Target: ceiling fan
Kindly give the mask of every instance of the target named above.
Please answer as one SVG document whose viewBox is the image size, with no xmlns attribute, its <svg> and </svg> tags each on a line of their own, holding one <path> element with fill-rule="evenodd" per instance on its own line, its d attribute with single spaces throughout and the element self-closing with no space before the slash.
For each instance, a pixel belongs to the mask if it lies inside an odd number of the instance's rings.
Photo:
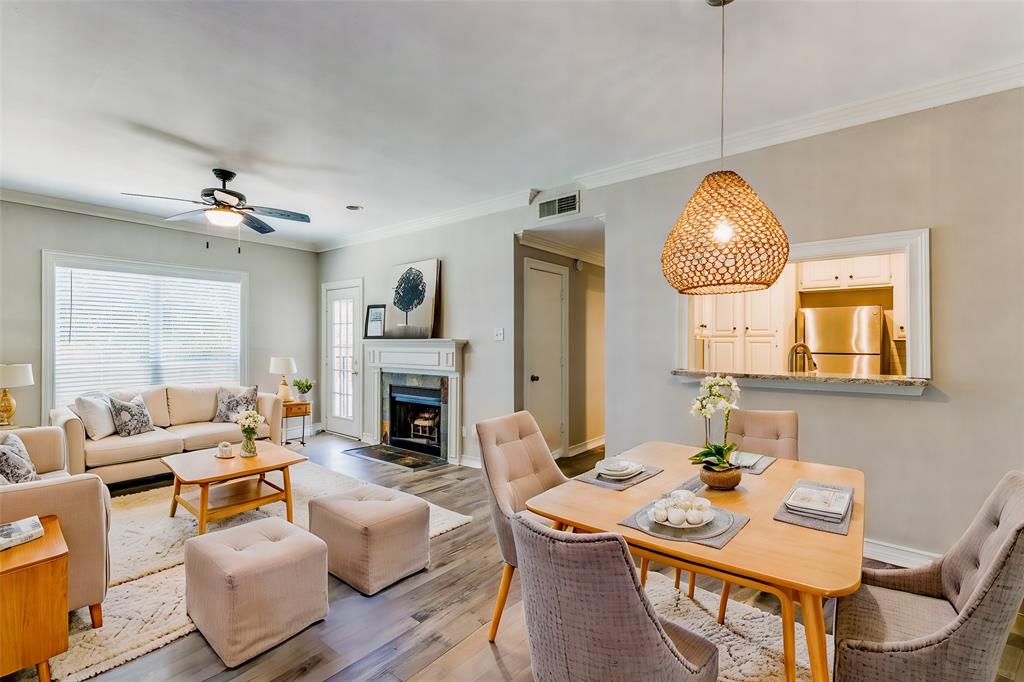
<svg viewBox="0 0 1024 682">
<path fill-rule="evenodd" d="M 227 188 L 227 183 L 236 178 L 236 173 L 229 170 L 215 168 L 211 170 L 217 179 L 221 181 L 221 187 L 205 188 L 200 192 L 201 201 L 154 195 L 131 193 L 121 193 L 127 196 L 133 196 L 181 201 L 199 205 L 204 207 L 168 217 L 168 221 L 185 220 L 203 215 L 209 223 L 222 227 L 235 227 L 242 224 L 261 234 L 266 234 L 276 231 L 271 226 L 256 216 L 261 216 L 310 223 L 310 217 L 306 214 L 275 208 L 248 205 L 244 194 Z"/>
</svg>

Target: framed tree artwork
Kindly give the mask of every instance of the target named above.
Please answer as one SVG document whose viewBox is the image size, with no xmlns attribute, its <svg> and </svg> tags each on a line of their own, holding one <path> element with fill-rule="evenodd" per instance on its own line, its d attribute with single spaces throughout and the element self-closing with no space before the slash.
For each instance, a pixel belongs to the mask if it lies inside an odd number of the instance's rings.
<svg viewBox="0 0 1024 682">
<path fill-rule="evenodd" d="M 432 338 L 440 263 L 439 259 L 429 259 L 396 266 L 392 269 L 391 278 L 392 299 L 387 305 L 385 320 L 385 338 Z"/>
</svg>

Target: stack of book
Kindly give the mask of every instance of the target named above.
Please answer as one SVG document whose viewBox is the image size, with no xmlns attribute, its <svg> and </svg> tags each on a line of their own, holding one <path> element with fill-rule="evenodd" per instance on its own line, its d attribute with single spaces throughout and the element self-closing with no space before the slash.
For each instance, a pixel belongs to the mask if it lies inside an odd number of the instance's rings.
<svg viewBox="0 0 1024 682">
<path fill-rule="evenodd" d="M 44 532 L 38 516 L 34 516 L 8 523 L 0 524 L 0 551 L 25 543 L 29 541 L 43 536 Z"/>
<path fill-rule="evenodd" d="M 829 488 L 802 486 L 797 486 L 785 500 L 785 505 L 789 512 L 798 515 L 822 520 L 833 523 L 841 523 L 849 508 L 852 496 L 848 491 Z"/>
</svg>

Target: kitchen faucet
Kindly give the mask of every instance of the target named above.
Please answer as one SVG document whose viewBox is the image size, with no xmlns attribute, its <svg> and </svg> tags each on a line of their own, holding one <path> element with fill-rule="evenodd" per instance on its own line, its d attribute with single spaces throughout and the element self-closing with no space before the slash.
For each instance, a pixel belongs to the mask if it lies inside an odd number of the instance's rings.
<svg viewBox="0 0 1024 682">
<path fill-rule="evenodd" d="M 793 344 L 789 350 L 787 366 L 790 372 L 795 372 L 799 371 L 797 367 L 798 356 L 803 356 L 810 366 L 808 371 L 817 371 L 817 366 L 810 349 L 805 343 L 798 342 Z"/>
</svg>

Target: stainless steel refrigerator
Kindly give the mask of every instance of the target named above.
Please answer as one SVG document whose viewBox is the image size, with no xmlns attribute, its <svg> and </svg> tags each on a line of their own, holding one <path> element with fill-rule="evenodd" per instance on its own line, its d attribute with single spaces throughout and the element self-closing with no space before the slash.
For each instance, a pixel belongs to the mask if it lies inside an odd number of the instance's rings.
<svg viewBox="0 0 1024 682">
<path fill-rule="evenodd" d="M 809 348 L 819 371 L 857 376 L 881 374 L 881 353 L 883 337 L 883 309 L 878 305 L 819 308 L 800 308 L 797 317 L 797 341 L 805 343 Z"/>
</svg>

